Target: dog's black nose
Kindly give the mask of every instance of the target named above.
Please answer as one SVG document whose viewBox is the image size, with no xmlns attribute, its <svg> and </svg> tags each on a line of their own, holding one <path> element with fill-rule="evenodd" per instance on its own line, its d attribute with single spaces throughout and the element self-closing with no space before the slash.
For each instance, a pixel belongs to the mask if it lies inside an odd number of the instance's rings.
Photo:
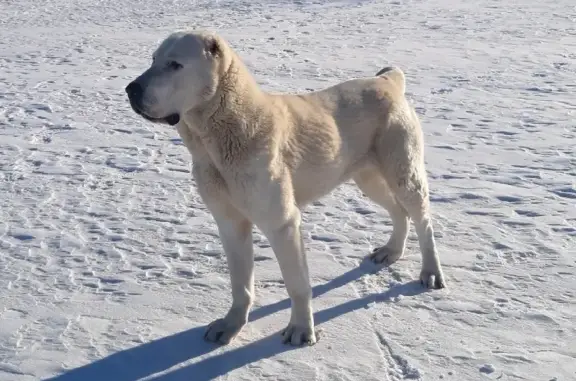
<svg viewBox="0 0 576 381">
<path fill-rule="evenodd" d="M 137 82 L 131 82 L 125 89 L 126 93 L 128 94 L 129 98 L 137 100 L 142 98 L 143 93 L 143 89 L 141 85 Z"/>
</svg>

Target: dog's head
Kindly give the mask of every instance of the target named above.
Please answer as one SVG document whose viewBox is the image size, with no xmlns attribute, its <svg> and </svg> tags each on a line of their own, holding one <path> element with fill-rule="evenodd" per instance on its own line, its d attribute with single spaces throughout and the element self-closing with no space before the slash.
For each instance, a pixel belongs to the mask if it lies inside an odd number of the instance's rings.
<svg viewBox="0 0 576 381">
<path fill-rule="evenodd" d="M 204 32 L 176 32 L 167 37 L 153 53 L 151 66 L 125 88 L 132 108 L 138 114 L 151 121 L 173 125 L 177 124 L 183 114 L 209 100 L 214 96 L 219 84 L 219 80 L 229 64 L 225 42 L 217 35 Z"/>
</svg>

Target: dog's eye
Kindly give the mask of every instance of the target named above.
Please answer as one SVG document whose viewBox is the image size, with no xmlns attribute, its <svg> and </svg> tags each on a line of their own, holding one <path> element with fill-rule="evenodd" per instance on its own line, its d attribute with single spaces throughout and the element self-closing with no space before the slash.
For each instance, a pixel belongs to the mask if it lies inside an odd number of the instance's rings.
<svg viewBox="0 0 576 381">
<path fill-rule="evenodd" d="M 168 67 L 173 70 L 178 70 L 182 68 L 183 66 L 183 65 L 175 61 L 169 61 L 167 64 Z"/>
</svg>

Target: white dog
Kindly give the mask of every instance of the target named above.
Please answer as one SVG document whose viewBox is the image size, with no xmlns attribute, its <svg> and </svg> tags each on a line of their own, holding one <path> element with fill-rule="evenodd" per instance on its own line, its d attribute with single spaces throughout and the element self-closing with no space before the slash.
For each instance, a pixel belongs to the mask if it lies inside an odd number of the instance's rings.
<svg viewBox="0 0 576 381">
<path fill-rule="evenodd" d="M 227 258 L 231 279 L 232 305 L 226 316 L 213 322 L 206 331 L 206 340 L 227 344 L 238 334 L 246 323 L 254 297 L 254 288 L 252 228 L 256 225 L 268 239 L 277 258 L 291 302 L 291 317 L 282 339 L 294 345 L 316 343 L 308 268 L 301 233 L 301 208 L 330 192 L 341 183 L 352 178 L 366 196 L 389 211 L 394 229 L 387 243 L 372 253 L 371 258 L 376 263 L 390 265 L 403 255 L 411 218 L 415 225 L 422 256 L 421 282 L 428 288 L 445 288 L 445 282 L 435 243 L 429 208 L 429 193 L 424 161 L 423 136 L 417 115 L 405 98 L 405 79 L 402 70 L 392 67 L 383 69 L 374 77 L 350 80 L 321 91 L 296 95 L 266 93 L 260 88 L 239 57 L 220 36 L 206 32 L 176 32 L 166 38 L 154 52 L 152 66 L 125 88 L 133 110 L 150 121 L 174 125 L 192 156 L 193 171 L 199 193 L 215 219 Z"/>
</svg>

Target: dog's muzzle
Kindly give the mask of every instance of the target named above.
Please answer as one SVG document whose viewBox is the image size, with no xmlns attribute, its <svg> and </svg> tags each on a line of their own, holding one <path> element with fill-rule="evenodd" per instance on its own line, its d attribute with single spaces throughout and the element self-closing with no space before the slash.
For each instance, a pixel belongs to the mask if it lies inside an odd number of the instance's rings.
<svg viewBox="0 0 576 381">
<path fill-rule="evenodd" d="M 148 115 L 143 112 L 143 104 L 144 89 L 137 81 L 133 81 L 126 86 L 125 90 L 128 96 L 132 109 L 139 115 L 152 122 L 161 123 L 166 123 L 172 126 L 176 125 L 180 120 L 179 114 L 175 113 L 162 118 L 155 118 Z"/>
<path fill-rule="evenodd" d="M 125 90 L 128 96 L 130 103 L 132 107 L 136 113 L 141 114 L 142 104 L 143 97 L 144 91 L 143 87 L 137 82 L 133 81 L 126 86 Z"/>
</svg>

